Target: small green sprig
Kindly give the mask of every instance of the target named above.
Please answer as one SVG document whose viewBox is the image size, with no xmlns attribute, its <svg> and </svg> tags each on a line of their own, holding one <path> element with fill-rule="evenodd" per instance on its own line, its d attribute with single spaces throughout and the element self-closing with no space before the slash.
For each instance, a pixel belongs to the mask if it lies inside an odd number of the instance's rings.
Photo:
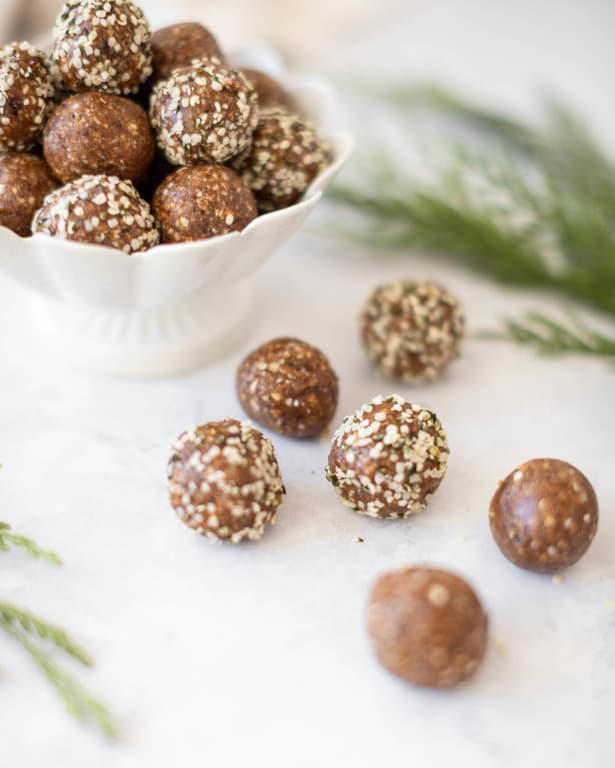
<svg viewBox="0 0 615 768">
<path fill-rule="evenodd" d="M 42 549 L 38 545 L 34 540 L 25 536 L 13 533 L 10 525 L 5 522 L 0 522 L 0 550 L 9 551 L 12 546 L 19 547 L 35 558 L 43 559 L 55 565 L 62 564 L 62 560 L 55 552 Z"/>
</svg>

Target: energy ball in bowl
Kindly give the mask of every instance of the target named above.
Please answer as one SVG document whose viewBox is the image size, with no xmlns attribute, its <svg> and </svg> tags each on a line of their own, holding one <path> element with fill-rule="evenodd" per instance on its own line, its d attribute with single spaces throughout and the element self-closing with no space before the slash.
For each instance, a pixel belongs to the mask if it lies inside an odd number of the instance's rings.
<svg viewBox="0 0 615 768">
<path fill-rule="evenodd" d="M 487 643 L 488 619 L 479 599 L 468 583 L 457 575 L 444 570 L 420 566 L 416 566 L 385 574 L 376 581 L 369 600 L 367 618 L 368 633 L 378 660 L 392 673 L 416 685 L 433 688 L 449 688 L 458 685 L 474 674 L 483 659 Z"/>
<path fill-rule="evenodd" d="M 281 434 L 294 437 L 310 437 L 318 434 L 329 424 L 336 410 L 338 399 L 338 379 L 327 358 L 320 350 L 296 338 L 279 338 L 262 345 L 248 356 L 241 364 L 237 372 L 236 387 L 238 398 L 248 416 L 260 424 Z"/>
<path fill-rule="evenodd" d="M 537 572 L 552 573 L 575 564 L 588 549 L 597 531 L 598 517 L 598 505 L 594 489 L 584 474 L 568 463 L 554 459 L 535 459 L 522 464 L 499 485 L 490 505 L 490 523 L 493 536 L 503 554 L 517 566 Z"/>
<path fill-rule="evenodd" d="M 222 63 L 223 55 L 214 36 L 205 27 L 198 23 L 178 23 L 155 31 L 152 36 L 153 66 L 152 82 L 156 82 L 168 78 L 175 69 L 190 65 L 194 59 L 216 58 Z"/>
<path fill-rule="evenodd" d="M 54 89 L 47 65 L 45 55 L 27 43 L 14 43 L 0 47 L 0 151 L 15 150 L 25 150 L 33 147 L 41 133 L 54 96 Z"/>
<path fill-rule="evenodd" d="M 438 284 L 427 281 L 398 281 L 377 288 L 368 299 L 360 318 L 360 330 L 363 344 L 371 361 L 375 363 L 387 378 L 397 379 L 412 383 L 438 378 L 449 363 L 459 355 L 461 341 L 464 333 L 464 315 L 458 300 Z"/>
<path fill-rule="evenodd" d="M 33 216 L 43 203 L 46 196 L 59 185 L 44 160 L 35 154 L 8 152 L 0 155 L 0 225 L 8 228 L 23 237 L 30 235 Z"/>
<path fill-rule="evenodd" d="M 388 397 L 378 396 L 345 420 L 335 434 L 330 450 L 326 475 L 344 504 L 361 514 L 373 517 L 390 519 L 407 517 L 423 509 L 431 496 L 438 488 L 446 472 L 449 451 L 446 435 L 436 415 L 422 406 L 409 403 L 397 394 Z"/>
<path fill-rule="evenodd" d="M 147 250 L 159 243 L 159 233 L 148 203 L 141 198 L 131 182 L 114 177 L 100 175 L 96 176 L 84 176 L 51 193 L 33 219 L 32 233 L 42 233 L 64 239 L 107 246 L 129 253 Z"/>
<path fill-rule="evenodd" d="M 55 175 L 65 183 L 86 175 L 102 175 L 115 176 L 137 182 L 144 178 L 153 158 L 155 143 L 146 112 L 137 104 L 129 99 L 113 95 L 94 92 L 84 92 L 69 97 L 56 108 L 48 121 L 43 134 L 43 144 L 45 157 Z"/>
<path fill-rule="evenodd" d="M 156 133 L 158 145 L 170 162 L 176 165 L 195 165 L 201 163 L 224 163 L 248 148 L 258 117 L 257 97 L 256 92 L 241 73 L 228 69 L 215 60 L 194 61 L 190 66 L 174 70 L 168 79 L 160 81 L 153 89 L 150 104 L 150 118 Z"/>
<path fill-rule="evenodd" d="M 259 115 L 258 124 L 254 132 L 250 149 L 233 163 L 242 177 L 254 193 L 260 212 L 269 212 L 290 206 L 298 200 L 312 181 L 327 165 L 327 150 L 310 125 L 296 115 L 279 110 L 263 110 Z"/>
<path fill-rule="evenodd" d="M 245 539 L 257 540 L 262 536 L 267 525 L 275 523 L 277 509 L 281 505 L 285 492 L 273 445 L 263 434 L 249 425 L 232 419 L 210 422 L 187 431 L 180 435 L 174 445 L 168 468 L 170 501 L 180 520 L 200 534 L 212 539 L 237 543 Z"/>
<path fill-rule="evenodd" d="M 242 231 L 257 215 L 256 203 L 251 192 L 240 178 L 230 169 L 221 165 L 199 165 L 178 169 L 164 180 L 155 192 L 152 203 L 154 214 L 160 226 L 164 243 L 200 240 L 234 231 Z"/>
<path fill-rule="evenodd" d="M 263 72 L 254 69 L 242 68 L 241 72 L 245 75 L 256 91 L 258 98 L 258 102 L 260 110 L 279 109 L 289 112 L 295 112 L 296 106 L 293 98 L 282 86 L 279 82 Z"/>
<path fill-rule="evenodd" d="M 54 27 L 51 60 L 52 73 L 59 88 L 73 92 L 94 90 L 112 94 L 125 95 L 137 92 L 141 83 L 145 82 L 152 72 L 151 29 L 141 9 L 129 0 L 66 0 Z"/>
</svg>

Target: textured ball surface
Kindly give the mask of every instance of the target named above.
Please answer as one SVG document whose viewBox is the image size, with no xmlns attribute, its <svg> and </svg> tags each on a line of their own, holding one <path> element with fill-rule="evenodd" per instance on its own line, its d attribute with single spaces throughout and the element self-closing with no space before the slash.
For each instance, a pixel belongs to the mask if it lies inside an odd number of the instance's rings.
<svg viewBox="0 0 615 768">
<path fill-rule="evenodd" d="M 264 110 L 276 109 L 291 112 L 296 112 L 296 106 L 293 98 L 283 87 L 278 81 L 266 74 L 257 70 L 242 67 L 241 71 L 246 77 L 256 91 L 258 98 L 259 109 Z"/>
<path fill-rule="evenodd" d="M 53 33 L 54 44 L 51 54 L 51 70 L 57 85 L 61 89 L 73 92 L 96 90 L 111 94 L 126 95 L 137 92 L 140 86 L 152 73 L 151 29 L 143 13 L 131 0 L 67 0 L 58 17 Z"/>
<path fill-rule="evenodd" d="M 150 104 L 150 118 L 156 133 L 158 144 L 169 162 L 175 165 L 193 165 L 201 163 L 225 163 L 249 147 L 258 116 L 256 92 L 241 73 L 226 68 L 214 60 L 195 61 L 191 66 L 174 70 L 168 79 L 160 81 L 153 89 Z"/>
<path fill-rule="evenodd" d="M 45 157 L 55 175 L 65 183 L 86 175 L 109 175 L 137 182 L 144 177 L 153 159 L 155 143 L 146 112 L 136 102 L 117 96 L 93 92 L 86 92 L 73 95 L 61 103 L 54 111 L 46 125 L 43 137 Z"/>
<path fill-rule="evenodd" d="M 375 584 L 369 600 L 367 620 L 368 634 L 377 657 L 383 666 L 396 675 L 414 684 L 432 688 L 448 688 L 458 685 L 474 674 L 482 660 L 486 649 L 488 626 L 487 616 L 476 594 L 465 580 L 447 571 L 427 567 L 415 566 L 382 575 Z"/>
<path fill-rule="evenodd" d="M 344 421 L 336 433 L 331 446 L 326 475 L 345 505 L 364 515 L 382 518 L 397 518 L 406 517 L 423 509 L 445 475 L 449 452 L 446 435 L 436 415 L 422 406 L 408 403 L 399 394 L 386 397 L 378 396 Z"/>
<path fill-rule="evenodd" d="M 138 194 L 131 182 L 112 177 L 100 176 L 84 176 L 53 192 L 48 196 L 34 218 L 32 226 L 33 233 L 39 232 L 64 239 L 107 246 L 129 253 L 146 250 L 159 242 L 159 233 L 148 204 Z"/>
<path fill-rule="evenodd" d="M 248 356 L 241 364 L 237 372 L 236 387 L 238 398 L 248 416 L 267 428 L 284 435 L 295 437 L 309 437 L 318 434 L 329 424 L 336 410 L 338 398 L 338 379 L 327 358 L 320 350 L 302 341 L 292 338 L 279 338 L 262 345 Z"/>
<path fill-rule="evenodd" d="M 25 150 L 33 147 L 41 133 L 54 96 L 54 89 L 47 65 L 45 55 L 27 42 L 7 44 L 0 48 L 0 151 L 15 150 Z"/>
<path fill-rule="evenodd" d="M 494 539 L 505 556 L 515 564 L 526 569 L 539 572 L 555 572 L 575 564 L 588 549 L 597 531 L 598 517 L 598 505 L 594 489 L 584 474 L 568 463 L 554 459 L 534 459 L 518 466 L 499 486 L 490 505 L 490 524 Z"/>
<path fill-rule="evenodd" d="M 0 155 L 0 225 L 7 227 L 19 235 L 24 237 L 30 235 L 33 216 L 43 203 L 45 197 L 59 185 L 43 159 L 34 154 L 9 152 Z"/>
<path fill-rule="evenodd" d="M 175 442 L 169 464 L 169 488 L 171 504 L 180 520 L 200 534 L 212 539 L 237 543 L 245 539 L 259 540 L 268 524 L 274 524 L 278 507 L 282 502 L 285 491 L 272 443 L 260 432 L 249 425 L 232 419 L 202 425 L 183 433 Z"/>
<path fill-rule="evenodd" d="M 239 177 L 229 168 L 219 165 L 200 165 L 178 169 L 166 178 L 156 191 L 152 203 L 154 214 L 161 228 L 163 243 L 199 240 L 243 229 L 257 216 L 256 203 L 251 192 Z"/>
<path fill-rule="evenodd" d="M 214 57 L 223 62 L 223 55 L 215 38 L 210 31 L 200 24 L 196 23 L 179 23 L 156 30 L 152 36 L 153 66 L 152 82 L 168 78 L 175 69 L 190 65 L 193 60 Z"/>
<path fill-rule="evenodd" d="M 377 288 L 370 296 L 361 314 L 360 328 L 363 344 L 371 361 L 375 363 L 387 378 L 412 382 L 437 379 L 449 363 L 458 356 L 464 331 L 464 316 L 459 302 L 447 290 L 432 282 L 399 281 Z"/>
</svg>

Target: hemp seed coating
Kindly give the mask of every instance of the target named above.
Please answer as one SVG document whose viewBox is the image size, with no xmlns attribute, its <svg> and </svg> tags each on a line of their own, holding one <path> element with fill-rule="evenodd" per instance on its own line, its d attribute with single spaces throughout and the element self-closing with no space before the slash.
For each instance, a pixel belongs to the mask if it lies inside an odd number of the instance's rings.
<svg viewBox="0 0 615 768">
<path fill-rule="evenodd" d="M 30 236 L 33 216 L 43 203 L 45 197 L 59 185 L 46 162 L 37 155 L 29 153 L 8 152 L 0 154 L 0 225 L 7 227 L 22 237 Z"/>
</svg>

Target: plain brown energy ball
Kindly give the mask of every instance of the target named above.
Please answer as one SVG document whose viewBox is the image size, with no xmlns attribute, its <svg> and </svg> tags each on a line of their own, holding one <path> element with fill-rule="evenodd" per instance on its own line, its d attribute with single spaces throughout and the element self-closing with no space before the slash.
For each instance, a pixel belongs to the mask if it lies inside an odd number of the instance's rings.
<svg viewBox="0 0 615 768">
<path fill-rule="evenodd" d="M 168 161 L 175 165 L 195 165 L 201 163 L 225 163 L 249 147 L 258 116 L 256 92 L 241 73 L 228 69 L 215 60 L 205 59 L 174 71 L 168 79 L 160 81 L 153 89 L 150 104 L 150 118 L 156 133 L 158 145 L 165 155 Z"/>
<path fill-rule="evenodd" d="M 360 319 L 360 331 L 363 344 L 371 361 L 377 365 L 384 376 L 409 382 L 433 380 L 439 377 L 450 362 L 458 356 L 464 331 L 464 315 L 459 301 L 442 287 L 430 281 L 406 281 L 396 282 L 379 287 L 370 296 L 363 309 Z"/>
<path fill-rule="evenodd" d="M 100 175 L 96 176 L 84 176 L 53 192 L 48 196 L 34 218 L 32 226 L 33 234 L 42 233 L 63 239 L 102 245 L 130 253 L 147 250 L 159 242 L 159 233 L 148 204 L 138 194 L 131 182 L 114 177 Z"/>
<path fill-rule="evenodd" d="M 256 91 L 258 98 L 259 109 L 263 110 L 276 109 L 280 109 L 289 112 L 296 112 L 296 106 L 293 98 L 283 87 L 279 82 L 263 72 L 256 70 L 242 67 L 241 71 L 249 81 Z"/>
<path fill-rule="evenodd" d="M 345 505 L 364 515 L 387 519 L 407 517 L 423 509 L 440 484 L 446 471 L 449 452 L 447 438 L 440 422 L 435 414 L 419 405 L 409 403 L 397 394 L 388 397 L 378 396 L 344 421 L 335 434 L 330 450 L 326 475 Z"/>
<path fill-rule="evenodd" d="M 598 519 L 598 505 L 594 489 L 584 474 L 568 463 L 555 459 L 534 459 L 518 466 L 499 486 L 490 505 L 490 523 L 493 536 L 504 555 L 516 565 L 532 571 L 551 573 L 573 565 L 584 555 L 596 534 Z"/>
<path fill-rule="evenodd" d="M 163 243 L 199 240 L 244 229 L 257 215 L 256 203 L 251 192 L 239 177 L 230 169 L 221 165 L 200 165 L 178 169 L 166 178 L 156 191 L 152 203 L 154 214 L 161 228 Z"/>
<path fill-rule="evenodd" d="M 273 525 L 285 492 L 273 445 L 263 434 L 248 424 L 231 419 L 200 425 L 181 434 L 174 444 L 168 468 L 170 500 L 173 508 L 181 521 L 199 533 L 211 539 L 237 543 L 245 539 L 256 540 L 262 536 L 267 525 Z"/>
<path fill-rule="evenodd" d="M 239 401 L 250 418 L 262 425 L 281 434 L 294 437 L 311 437 L 321 432 L 329 424 L 336 410 L 338 399 L 338 379 L 327 358 L 319 349 L 295 338 L 277 338 L 261 346 L 244 359 L 239 367 L 236 380 L 236 389 Z"/>
<path fill-rule="evenodd" d="M 46 196 L 59 185 L 43 159 L 34 154 L 9 152 L 0 155 L 0 225 L 7 227 L 19 235 L 24 237 L 30 235 L 33 216 L 43 203 Z"/>
<path fill-rule="evenodd" d="M 136 92 L 152 73 L 151 29 L 141 9 L 130 0 L 68 0 L 64 5 L 57 19 L 53 34 L 53 46 L 51 54 L 51 70 L 59 89 L 74 92 L 94 90 L 117 95 L 128 95 Z"/>
<path fill-rule="evenodd" d="M 155 31 L 152 36 L 153 66 L 152 82 L 156 82 L 168 78 L 175 69 L 190 65 L 193 60 L 213 57 L 222 62 L 224 57 L 215 38 L 210 31 L 198 23 L 178 23 Z"/>
<path fill-rule="evenodd" d="M 26 42 L 0 46 L 0 151 L 29 149 L 35 145 L 41 133 L 54 96 L 54 89 L 47 65 L 45 55 Z"/>
<path fill-rule="evenodd" d="M 43 137 L 43 145 L 45 157 L 55 175 L 65 183 L 86 175 L 105 174 L 137 182 L 144 177 L 153 159 L 155 143 L 146 112 L 136 103 L 127 98 L 95 92 L 86 92 L 73 95 L 61 103 L 54 111 L 46 125 Z"/>
<path fill-rule="evenodd" d="M 268 212 L 287 207 L 298 200 L 312 181 L 327 165 L 327 150 L 310 125 L 298 116 L 279 110 L 263 110 L 260 114 L 249 151 L 237 159 L 233 164 L 254 193 L 261 212 Z"/>
<path fill-rule="evenodd" d="M 465 580 L 448 571 L 421 566 L 415 566 L 382 575 L 374 585 L 369 601 L 367 617 L 368 633 L 377 658 L 390 672 L 416 685 L 433 688 L 449 688 L 460 684 L 475 673 L 483 658 L 487 644 L 488 622 L 487 615 L 474 591 Z"/>
</svg>

